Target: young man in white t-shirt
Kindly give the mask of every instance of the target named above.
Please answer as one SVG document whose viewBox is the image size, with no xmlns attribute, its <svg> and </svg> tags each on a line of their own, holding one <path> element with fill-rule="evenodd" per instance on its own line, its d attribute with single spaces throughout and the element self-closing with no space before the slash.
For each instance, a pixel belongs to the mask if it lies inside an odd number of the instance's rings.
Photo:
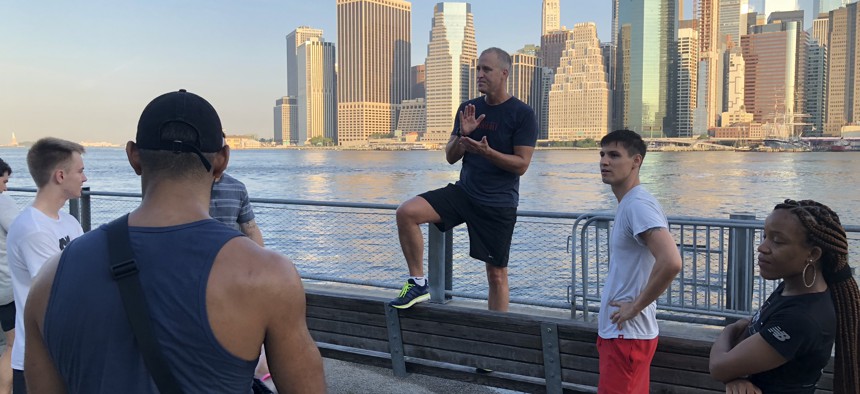
<svg viewBox="0 0 860 394">
<path fill-rule="evenodd" d="M 599 380 L 598 394 L 649 393 L 650 364 L 656 350 L 659 331 L 656 320 L 656 300 L 668 287 L 681 269 L 681 256 L 668 227 L 667 219 L 656 199 L 640 185 L 639 173 L 646 151 L 644 141 L 637 133 L 627 130 L 615 130 L 601 139 L 600 164 L 602 181 L 610 186 L 619 203 L 609 241 L 610 253 L 609 271 L 603 288 L 598 323 Z"/>
<path fill-rule="evenodd" d="M 68 200 L 81 197 L 83 183 L 87 180 L 84 171 L 82 155 L 85 151 L 84 147 L 74 142 L 49 137 L 38 140 L 28 151 L 27 160 L 29 171 L 37 187 L 37 193 L 32 205 L 25 208 L 10 226 L 7 239 L 7 248 L 16 312 L 16 333 L 12 350 L 13 393 L 27 393 L 23 375 L 25 342 L 24 308 L 32 281 L 46 260 L 60 252 L 74 239 L 83 234 L 80 223 L 72 216 L 61 210 Z"/>
</svg>

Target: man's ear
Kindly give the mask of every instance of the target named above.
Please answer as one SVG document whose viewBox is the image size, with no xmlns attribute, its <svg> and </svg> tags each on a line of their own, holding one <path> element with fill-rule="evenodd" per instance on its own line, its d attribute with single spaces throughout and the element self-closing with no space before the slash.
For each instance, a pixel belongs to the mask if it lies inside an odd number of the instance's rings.
<svg viewBox="0 0 860 394">
<path fill-rule="evenodd" d="M 128 141 L 126 147 L 126 152 L 128 159 L 129 163 L 137 175 L 139 176 L 142 174 L 141 170 L 139 154 L 139 150 L 136 145 L 134 141 Z"/>
<path fill-rule="evenodd" d="M 640 154 L 636 154 L 635 156 L 634 154 L 633 160 L 635 168 L 641 168 L 641 165 L 643 160 L 643 156 Z"/>
<path fill-rule="evenodd" d="M 223 174 L 226 170 L 229 160 L 230 153 L 230 149 L 228 145 L 224 145 L 222 149 L 215 154 L 212 164 L 213 171 L 213 175 L 215 179 L 219 179 Z"/>
<path fill-rule="evenodd" d="M 53 173 L 52 176 L 52 181 L 57 184 L 62 184 L 63 181 L 65 177 L 65 170 L 61 167 L 57 168 L 55 168 Z"/>
</svg>

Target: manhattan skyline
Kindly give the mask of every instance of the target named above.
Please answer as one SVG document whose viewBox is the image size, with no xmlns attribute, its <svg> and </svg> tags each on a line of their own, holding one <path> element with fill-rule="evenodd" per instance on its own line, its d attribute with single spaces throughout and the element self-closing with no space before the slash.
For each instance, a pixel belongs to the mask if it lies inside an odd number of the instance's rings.
<svg viewBox="0 0 860 394">
<path fill-rule="evenodd" d="M 296 1 L 279 2 L 258 0 L 239 3 L 220 1 L 149 2 L 142 4 L 98 1 L 81 4 L 51 4 L 0 2 L 0 102 L 0 144 L 8 143 L 13 132 L 21 143 L 51 135 L 76 141 L 123 143 L 134 138 L 139 113 L 151 99 L 164 92 L 185 88 L 207 98 L 219 112 L 224 127 L 229 134 L 255 134 L 259 138 L 271 138 L 273 101 L 286 94 L 285 36 L 301 25 L 322 29 L 324 40 L 337 44 L 335 0 L 308 3 Z M 476 39 L 479 51 L 493 45 L 513 53 L 527 44 L 539 44 L 541 27 L 541 0 L 526 0 L 500 4 L 492 0 L 470 1 L 475 22 Z M 599 41 L 610 41 L 611 1 L 560 0 L 560 24 L 571 28 L 579 22 L 596 22 Z M 426 56 L 435 1 L 412 1 L 411 64 L 423 64 Z M 811 9 L 812 0 L 799 0 L 802 9 Z M 691 6 L 687 0 L 685 18 L 690 18 Z M 753 0 L 752 7 L 761 10 L 761 2 Z"/>
</svg>

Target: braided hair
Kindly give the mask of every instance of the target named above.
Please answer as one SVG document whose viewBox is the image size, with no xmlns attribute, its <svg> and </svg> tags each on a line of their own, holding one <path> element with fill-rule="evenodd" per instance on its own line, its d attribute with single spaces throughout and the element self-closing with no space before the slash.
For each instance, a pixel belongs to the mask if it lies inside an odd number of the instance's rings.
<svg viewBox="0 0 860 394">
<path fill-rule="evenodd" d="M 836 353 L 835 357 L 833 389 L 834 393 L 853 393 L 860 385 L 860 343 L 858 336 L 860 332 L 860 293 L 848 262 L 848 240 L 844 229 L 837 214 L 824 204 L 811 200 L 796 201 L 788 199 L 773 209 L 785 209 L 797 216 L 806 230 L 808 242 L 822 249 L 821 266 L 822 275 L 830 290 L 837 318 Z"/>
</svg>

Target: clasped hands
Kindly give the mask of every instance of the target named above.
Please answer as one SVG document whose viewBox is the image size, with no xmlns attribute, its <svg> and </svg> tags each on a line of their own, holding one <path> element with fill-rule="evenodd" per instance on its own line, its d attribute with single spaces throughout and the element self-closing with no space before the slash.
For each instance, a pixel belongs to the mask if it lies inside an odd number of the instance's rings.
<svg viewBox="0 0 860 394">
<path fill-rule="evenodd" d="M 471 134 L 483 120 L 485 117 L 485 113 L 475 118 L 475 106 L 472 104 L 467 104 L 464 110 L 459 112 L 460 128 L 460 137 L 458 142 L 467 152 L 481 155 L 485 155 L 489 153 L 490 149 L 486 135 L 479 141 L 470 138 L 462 138 Z"/>
</svg>

